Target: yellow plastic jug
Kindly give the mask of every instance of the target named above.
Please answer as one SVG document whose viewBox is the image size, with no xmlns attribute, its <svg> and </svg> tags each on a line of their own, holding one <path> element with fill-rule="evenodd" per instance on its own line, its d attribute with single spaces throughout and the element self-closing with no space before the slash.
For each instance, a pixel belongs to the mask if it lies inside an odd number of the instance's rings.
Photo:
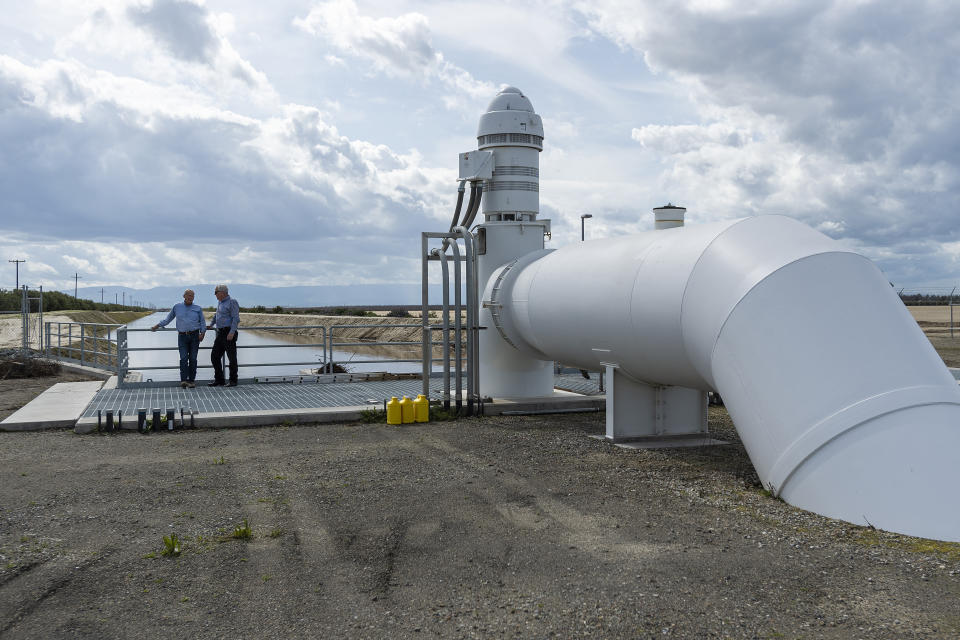
<svg viewBox="0 0 960 640">
<path fill-rule="evenodd" d="M 408 396 L 403 396 L 399 403 L 401 410 L 402 423 L 413 423 L 415 418 L 413 402 Z"/>
<path fill-rule="evenodd" d="M 396 425 L 401 424 L 402 418 L 402 412 L 401 405 L 397 398 L 394 395 L 388 403 L 387 401 L 386 410 L 387 425 Z"/>
<path fill-rule="evenodd" d="M 429 401 L 423 394 L 419 394 L 413 402 L 415 413 L 415 422 L 429 422 Z"/>
</svg>

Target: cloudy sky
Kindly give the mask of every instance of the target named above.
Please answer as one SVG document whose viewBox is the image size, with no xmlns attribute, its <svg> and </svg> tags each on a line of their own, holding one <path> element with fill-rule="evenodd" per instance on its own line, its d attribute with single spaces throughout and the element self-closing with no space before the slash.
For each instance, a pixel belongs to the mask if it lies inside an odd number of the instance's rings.
<svg viewBox="0 0 960 640">
<path fill-rule="evenodd" d="M 24 259 L 20 282 L 70 290 L 78 272 L 81 286 L 122 285 L 140 288 L 217 281 L 281 286 L 419 281 L 419 231 L 446 228 L 456 199 L 457 153 L 475 148 L 477 119 L 502 85 L 520 86 L 544 119 L 546 138 L 541 160 L 541 216 L 553 219 L 553 247 L 579 241 L 579 215 L 590 212 L 589 237 L 651 230 L 651 208 L 671 201 L 688 207 L 688 224 L 770 213 L 792 215 L 875 260 L 897 287 L 960 285 L 960 6 L 954 0 L 902 2 L 796 0 L 570 1 L 240 0 L 36 0 L 5 7 L 0 19 L 0 226 L 1 287 L 13 287 L 14 258 Z"/>
</svg>

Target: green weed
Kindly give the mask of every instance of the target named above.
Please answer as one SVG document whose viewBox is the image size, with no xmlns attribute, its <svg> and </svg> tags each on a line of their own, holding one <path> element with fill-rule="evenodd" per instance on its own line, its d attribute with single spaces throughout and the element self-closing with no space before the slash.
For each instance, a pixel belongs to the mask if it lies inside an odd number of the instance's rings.
<svg viewBox="0 0 960 640">
<path fill-rule="evenodd" d="M 233 538 L 243 540 L 249 540 L 253 537 L 253 533 L 250 527 L 246 518 L 245 518 L 242 525 L 236 526 L 232 535 Z"/>
<path fill-rule="evenodd" d="M 385 410 L 372 408 L 370 409 L 365 409 L 360 411 L 360 421 L 364 423 L 381 423 L 386 421 L 386 414 Z"/>
<path fill-rule="evenodd" d="M 163 538 L 164 548 L 161 552 L 161 555 L 166 556 L 179 556 L 182 551 L 181 541 L 178 538 L 176 533 L 172 533 L 169 535 L 164 535 Z"/>
</svg>

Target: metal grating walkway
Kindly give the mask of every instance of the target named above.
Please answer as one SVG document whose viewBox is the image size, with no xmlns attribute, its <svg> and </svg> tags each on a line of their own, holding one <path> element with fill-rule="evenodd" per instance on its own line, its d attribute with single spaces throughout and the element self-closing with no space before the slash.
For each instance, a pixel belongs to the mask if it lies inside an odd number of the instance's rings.
<svg viewBox="0 0 960 640">
<path fill-rule="evenodd" d="M 406 395 L 413 398 L 422 391 L 422 381 L 417 379 L 315 384 L 311 383 L 298 384 L 292 383 L 245 384 L 235 387 L 217 387 L 197 386 L 194 390 L 170 386 L 132 389 L 109 389 L 99 391 L 82 415 L 86 418 L 96 417 L 98 410 L 122 411 L 124 415 L 132 415 L 139 409 L 191 409 L 198 413 L 249 412 L 291 409 L 303 409 L 371 405 L 380 406 L 384 399 Z M 589 395 L 598 394 L 596 374 L 590 374 L 594 379 L 588 380 L 577 374 L 562 374 L 555 377 L 557 388 Z M 442 394 L 442 379 L 430 379 L 431 398 L 439 398 Z"/>
</svg>

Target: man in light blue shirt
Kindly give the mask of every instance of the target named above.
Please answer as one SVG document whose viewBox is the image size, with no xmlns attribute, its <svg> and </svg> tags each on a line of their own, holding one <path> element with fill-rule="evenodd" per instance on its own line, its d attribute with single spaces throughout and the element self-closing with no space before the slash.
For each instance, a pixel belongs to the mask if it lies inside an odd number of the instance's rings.
<svg viewBox="0 0 960 640">
<path fill-rule="evenodd" d="M 155 331 L 161 327 L 165 327 L 172 319 L 176 318 L 176 328 L 178 332 L 178 345 L 180 357 L 180 386 L 184 388 L 194 388 L 197 365 L 197 357 L 200 343 L 205 335 L 206 325 L 202 308 L 193 303 L 195 294 L 193 290 L 187 289 L 183 295 L 184 302 L 175 304 L 165 319 L 152 327 L 150 331 Z"/>
<path fill-rule="evenodd" d="M 225 386 L 225 380 L 222 361 L 225 352 L 229 362 L 229 387 L 237 386 L 238 376 L 237 345 L 237 332 L 239 321 L 239 303 L 229 296 L 227 284 L 218 284 L 215 289 L 215 295 L 219 303 L 215 314 L 213 323 L 208 328 L 216 328 L 216 335 L 215 342 L 211 351 L 211 362 L 213 366 L 215 375 L 214 380 L 208 386 Z"/>
</svg>

